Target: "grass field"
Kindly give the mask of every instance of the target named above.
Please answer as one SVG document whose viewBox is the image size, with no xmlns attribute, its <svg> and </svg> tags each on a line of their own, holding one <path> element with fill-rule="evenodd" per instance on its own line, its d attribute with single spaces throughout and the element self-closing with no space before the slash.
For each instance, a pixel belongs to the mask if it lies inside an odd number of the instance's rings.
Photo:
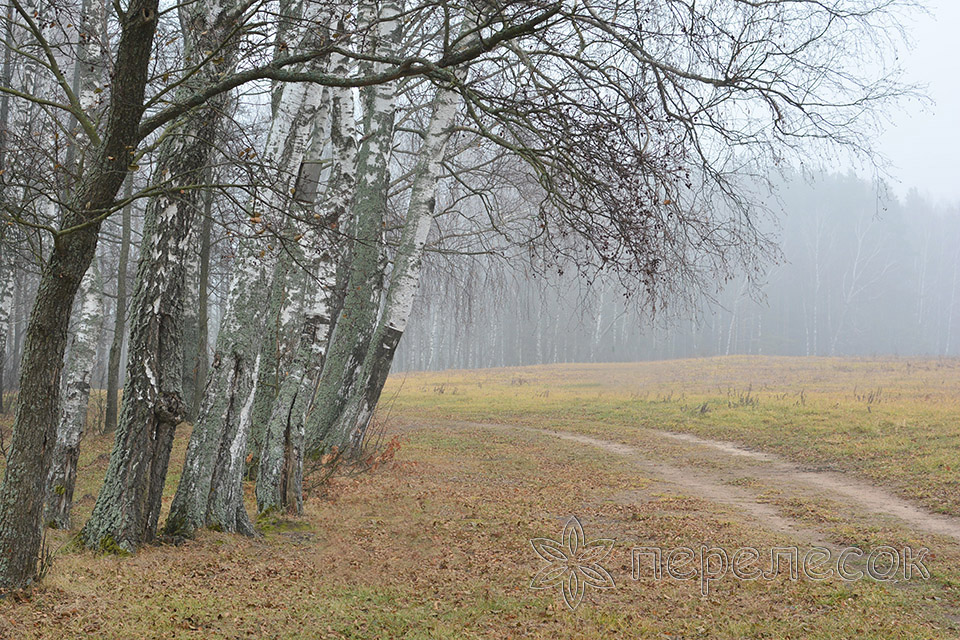
<svg viewBox="0 0 960 640">
<path fill-rule="evenodd" d="M 563 428 L 629 440 L 642 427 L 685 432 L 738 442 L 763 450 L 777 452 L 800 462 L 829 465 L 870 478 L 937 511 L 960 516 L 960 360 L 739 357 L 728 357 L 635 364 L 563 365 L 394 376 L 384 394 L 396 416 L 415 415 L 424 419 L 498 421 Z"/>
<path fill-rule="evenodd" d="M 152 546 L 131 557 L 99 556 L 70 547 L 70 533 L 50 532 L 47 543 L 58 552 L 44 582 L 31 593 L 0 601 L 0 638 L 956 638 L 960 632 L 960 551 L 957 540 L 869 512 L 851 498 L 819 492 L 764 471 L 766 463 L 664 435 L 665 431 L 733 442 L 753 450 L 775 453 L 803 468 L 830 469 L 866 481 L 931 510 L 960 515 L 958 435 L 960 428 L 960 361 L 749 358 L 726 358 L 629 365 L 569 365 L 393 376 L 385 392 L 381 419 L 403 439 L 394 460 L 371 473 L 338 479 L 307 497 L 306 516 L 263 523 L 263 537 L 251 540 L 209 531 L 180 546 Z M 929 547 L 931 579 L 892 583 L 872 580 L 718 580 L 705 598 L 696 580 L 632 579 L 630 549 L 636 546 L 774 547 L 812 542 L 834 545 Z M 531 537 L 556 537 L 571 514 L 580 517 L 587 537 L 617 540 L 605 564 L 618 586 L 608 591 L 589 590 L 577 611 L 568 610 L 555 590 L 530 590 L 530 580 L 544 564 L 529 545 Z M 110 438 L 91 436 L 83 442 L 75 521 L 79 526 L 90 512 L 110 452 Z M 185 426 L 178 435 L 165 500 L 172 496 L 189 433 Z"/>
</svg>

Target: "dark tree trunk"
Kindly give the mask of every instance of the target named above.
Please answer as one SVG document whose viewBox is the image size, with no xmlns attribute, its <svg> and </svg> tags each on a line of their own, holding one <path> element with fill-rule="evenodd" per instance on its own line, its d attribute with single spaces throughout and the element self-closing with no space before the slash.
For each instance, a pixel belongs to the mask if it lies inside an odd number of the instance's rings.
<svg viewBox="0 0 960 640">
<path fill-rule="evenodd" d="M 95 254 L 99 229 L 98 216 L 112 204 L 128 170 L 131 151 L 136 145 L 154 33 L 156 28 L 158 0 L 132 0 L 124 17 L 113 78 L 111 104 L 103 139 L 63 218 L 62 229 L 75 228 L 72 232 L 58 237 L 42 272 L 35 303 L 29 319 L 20 371 L 20 393 L 3 485 L 0 489 L 0 588 L 23 588 L 36 579 L 40 549 L 45 483 L 56 434 L 60 379 L 71 307 L 81 280 Z"/>
</svg>

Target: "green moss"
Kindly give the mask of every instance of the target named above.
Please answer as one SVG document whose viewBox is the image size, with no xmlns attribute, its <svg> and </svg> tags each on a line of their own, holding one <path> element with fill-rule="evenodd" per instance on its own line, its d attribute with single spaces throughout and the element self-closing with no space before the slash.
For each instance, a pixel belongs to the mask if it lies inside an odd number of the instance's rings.
<svg viewBox="0 0 960 640">
<path fill-rule="evenodd" d="M 109 554 L 124 557 L 132 554 L 125 548 L 116 542 L 116 540 L 109 534 L 101 538 L 98 547 L 98 552 L 105 554 Z"/>
<path fill-rule="evenodd" d="M 163 535 L 173 538 L 184 539 L 194 537 L 195 532 L 192 528 L 188 526 L 186 518 L 179 516 L 170 515 L 167 520 L 163 528 Z"/>
<path fill-rule="evenodd" d="M 256 528 L 261 534 L 265 535 L 287 531 L 302 531 L 311 529 L 310 524 L 305 520 L 287 518 L 283 517 L 282 512 L 276 509 L 270 509 L 258 515 L 255 524 Z"/>
</svg>

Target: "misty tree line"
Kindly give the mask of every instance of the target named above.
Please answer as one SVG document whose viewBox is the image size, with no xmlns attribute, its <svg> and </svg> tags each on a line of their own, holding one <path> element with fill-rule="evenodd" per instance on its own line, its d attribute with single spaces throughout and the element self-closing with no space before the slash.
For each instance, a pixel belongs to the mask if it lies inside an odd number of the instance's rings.
<svg viewBox="0 0 960 640">
<path fill-rule="evenodd" d="M 935 206 L 914 192 L 902 200 L 890 195 L 885 187 L 850 175 L 822 175 L 808 180 L 797 177 L 779 187 L 779 200 L 768 204 L 777 220 L 767 222 L 781 252 L 752 282 L 743 275 L 702 292 L 702 296 L 661 310 L 656 318 L 637 300 L 626 296 L 610 276 L 590 282 L 528 262 L 507 264 L 487 256 L 453 262 L 431 253 L 412 321 L 396 358 L 395 370 L 491 367 L 570 362 L 616 362 L 742 354 L 791 355 L 902 355 L 953 356 L 960 354 L 960 210 Z"/>
<path fill-rule="evenodd" d="M 435 237 L 427 244 L 424 275 L 406 334 L 398 349 L 393 371 L 508 366 L 564 362 L 630 361 L 738 354 L 797 355 L 920 355 L 953 356 L 960 354 L 960 317 L 956 316 L 960 269 L 960 213 L 936 207 L 915 193 L 902 200 L 877 191 L 876 185 L 855 177 L 834 175 L 805 180 L 797 178 L 782 188 L 776 235 L 783 255 L 754 286 L 741 276 L 717 291 L 709 291 L 699 306 L 664 309 L 659 317 L 651 317 L 612 280 L 588 283 L 572 275 L 538 271 L 525 260 L 505 261 L 494 255 L 446 257 L 431 250 Z M 193 271 L 198 292 L 202 282 L 206 292 L 199 307 L 207 310 L 198 331 L 207 333 L 207 363 L 226 304 L 231 258 L 225 237 L 209 242 L 205 272 Z M 117 304 L 125 296 L 116 290 L 120 277 L 104 282 L 104 329 L 99 333 L 89 379 L 93 389 L 107 389 L 111 365 L 122 386 L 121 351 L 111 358 L 111 348 L 127 343 L 114 340 Z M 36 271 L 17 270 L 12 285 L 3 379 L 14 385 Z M 137 261 L 143 214 L 134 206 L 128 258 L 120 260 L 123 220 L 112 218 L 105 223 L 114 239 L 105 241 L 98 258 L 100 273 L 128 273 L 127 287 L 131 287 L 133 274 L 118 265 Z M 107 416 L 107 395 L 94 395 L 92 414 L 99 429 L 116 422 Z M 204 378 L 202 360 L 197 378 Z M 188 364 L 185 381 L 192 378 Z"/>
<path fill-rule="evenodd" d="M 753 274 L 773 247 L 754 219 L 754 182 L 776 163 L 847 152 L 867 159 L 880 110 L 906 92 L 896 69 L 901 19 L 912 3 L 886 0 L 701 3 L 519 0 L 466 2 L 378 0 L 231 0 L 170 3 L 157 0 L 8 0 L 2 4 L 3 61 L 0 82 L 0 354 L 16 400 L 0 498 L 0 588 L 21 588 L 43 573 L 43 526 L 71 527 L 72 492 L 92 386 L 105 386 L 104 428 L 114 434 L 114 445 L 93 513 L 76 534 L 78 543 L 99 551 L 131 551 L 162 536 L 178 539 L 204 527 L 255 534 L 244 499 L 244 481 L 253 478 L 258 513 L 302 510 L 304 470 L 326 461 L 360 456 L 374 409 L 415 305 L 428 252 L 451 264 L 485 256 L 510 264 L 522 260 L 635 294 L 652 307 L 738 273 Z M 176 428 L 188 420 L 193 426 L 179 482 L 165 521 L 161 522 L 161 500 Z M 865 54 L 879 63 L 868 71 L 855 62 Z"/>
</svg>

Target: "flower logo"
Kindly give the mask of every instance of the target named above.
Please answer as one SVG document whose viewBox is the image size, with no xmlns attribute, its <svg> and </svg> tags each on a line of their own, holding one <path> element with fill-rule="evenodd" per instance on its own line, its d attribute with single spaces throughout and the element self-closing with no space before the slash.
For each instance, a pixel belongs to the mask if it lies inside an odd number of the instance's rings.
<svg viewBox="0 0 960 640">
<path fill-rule="evenodd" d="M 616 587 L 613 577 L 599 564 L 612 552 L 615 541 L 611 539 L 598 539 L 587 542 L 580 522 L 576 516 L 572 516 L 564 526 L 559 541 L 548 538 L 535 538 L 530 541 L 536 553 L 550 564 L 539 571 L 533 578 L 530 585 L 531 589 L 545 589 L 560 585 L 564 602 L 571 611 L 576 610 L 582 601 L 587 586 L 599 589 L 611 589 Z"/>
</svg>

